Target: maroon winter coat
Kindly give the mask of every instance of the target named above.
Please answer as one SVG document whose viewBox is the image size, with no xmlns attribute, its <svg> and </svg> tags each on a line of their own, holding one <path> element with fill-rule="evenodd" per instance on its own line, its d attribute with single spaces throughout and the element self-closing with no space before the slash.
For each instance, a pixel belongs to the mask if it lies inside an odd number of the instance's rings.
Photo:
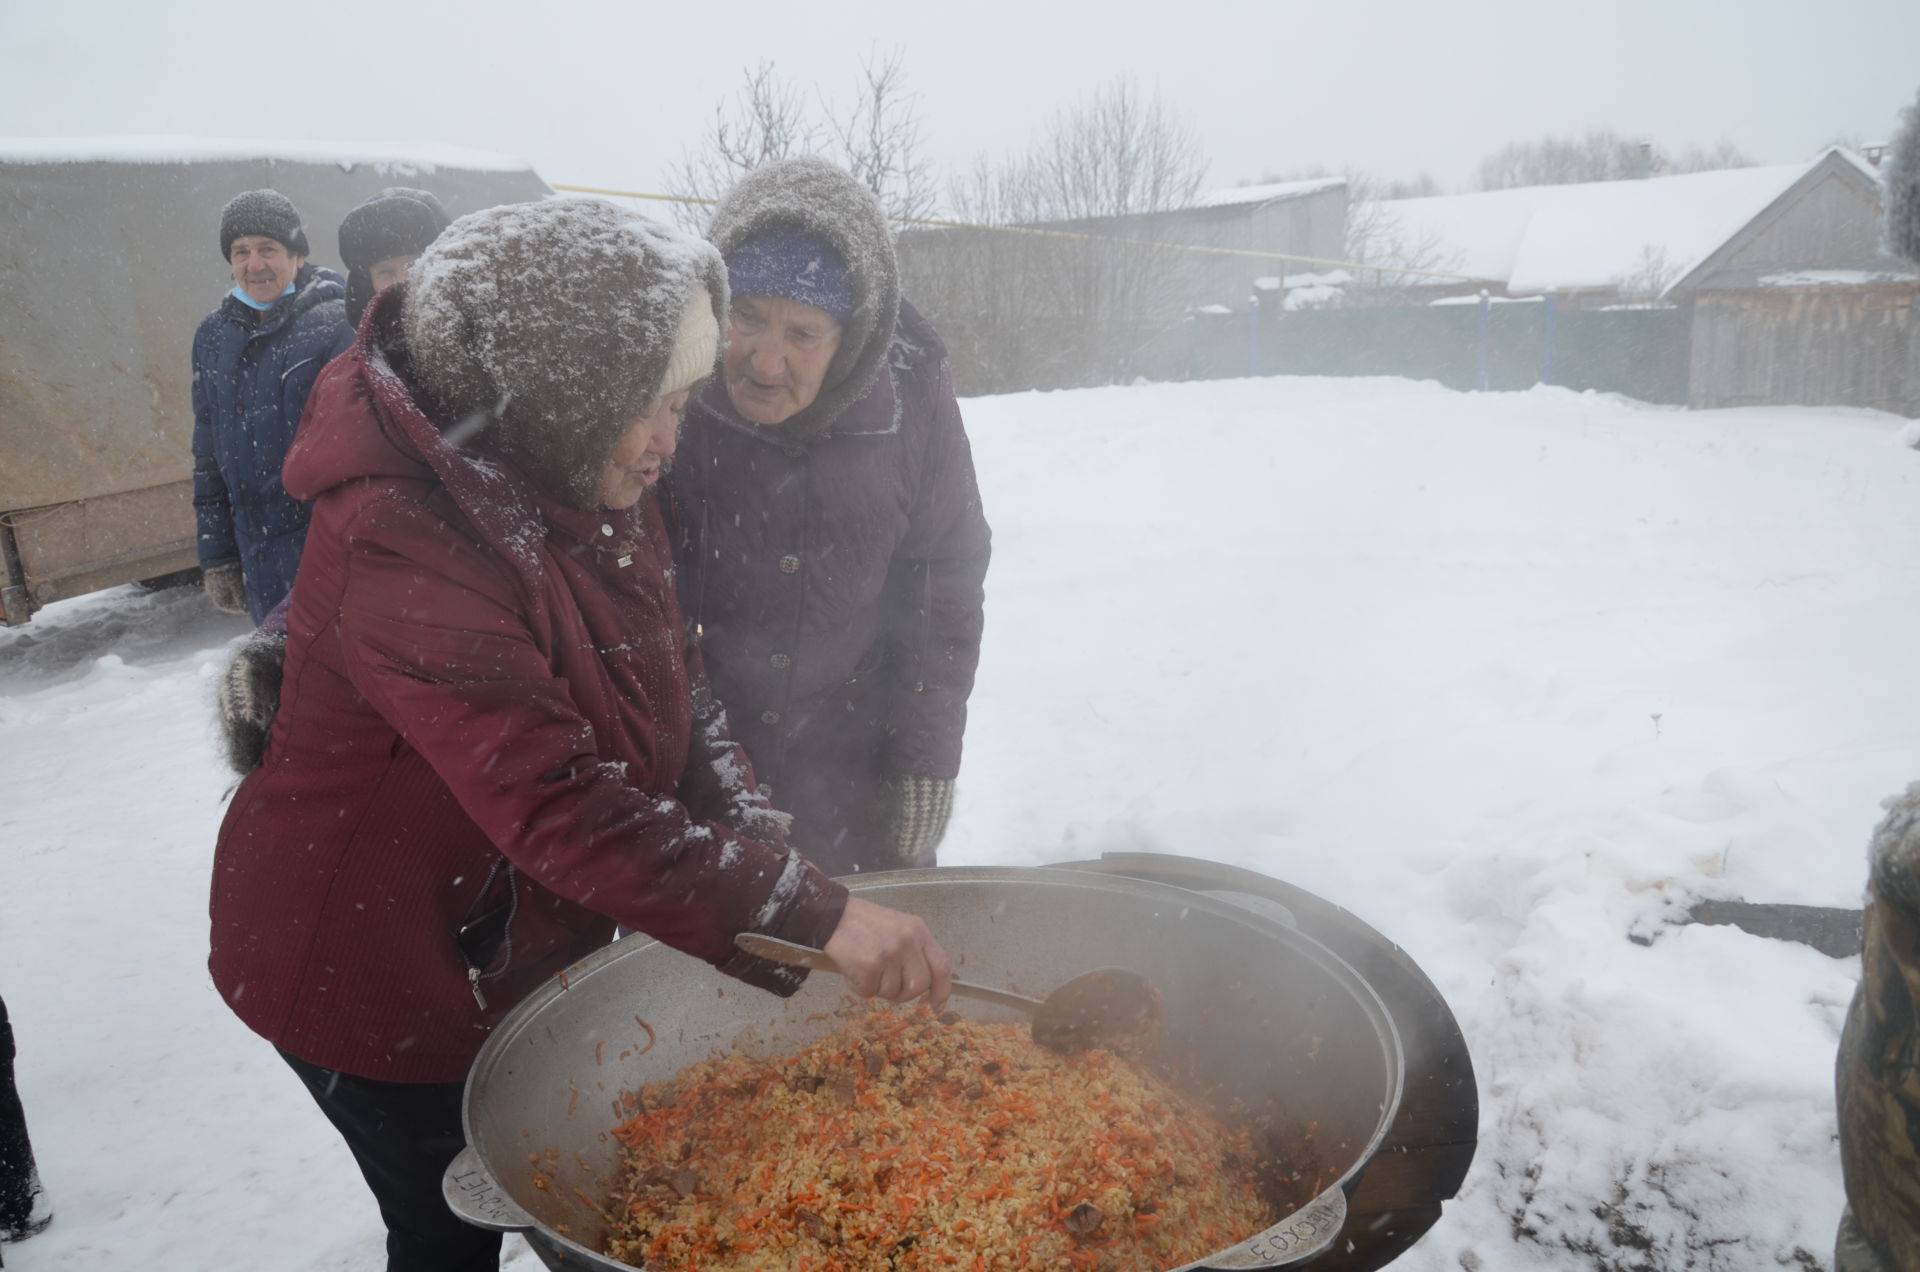
<svg viewBox="0 0 1920 1272">
<path fill-rule="evenodd" d="M 263 764 L 239 787 L 220 832 L 211 897 L 213 981 L 235 1012 L 271 1042 L 312 1063 L 386 1081 L 459 1081 L 497 1019 L 541 980 L 607 941 L 617 920 L 763 987 L 791 992 L 791 974 L 733 949 L 732 936 L 748 929 L 821 945 L 838 924 L 846 892 L 784 845 L 741 750 L 730 741 L 684 632 L 657 503 L 649 497 L 627 512 L 583 512 L 564 506 L 509 462 L 454 451 L 417 405 L 403 366 L 389 365 L 404 287 L 382 294 L 356 345 L 322 373 L 285 469 L 286 488 L 315 507 L 293 600 L 281 701 Z M 463 922 L 510 904 L 505 942 L 484 968 L 479 1006 L 457 936 Z"/>
<path fill-rule="evenodd" d="M 739 417 L 717 378 L 691 406 L 671 476 L 683 605 L 699 628 L 706 667 L 771 801 L 794 815 L 793 845 L 832 875 L 899 865 L 889 825 L 886 782 L 895 775 L 955 778 L 979 652 L 990 544 L 968 443 L 939 336 L 910 305 L 902 304 L 883 365 L 871 387 L 818 434 L 799 435 L 783 425 L 760 426 Z"/>
</svg>

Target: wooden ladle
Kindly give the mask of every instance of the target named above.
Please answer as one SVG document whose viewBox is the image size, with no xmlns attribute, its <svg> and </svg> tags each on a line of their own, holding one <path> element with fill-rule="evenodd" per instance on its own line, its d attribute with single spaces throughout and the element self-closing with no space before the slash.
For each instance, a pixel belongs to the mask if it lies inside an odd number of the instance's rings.
<svg viewBox="0 0 1920 1272">
<path fill-rule="evenodd" d="M 1143 1036 L 1158 1019 L 1160 995 L 1149 980 L 1136 972 L 1118 968 L 1103 968 L 1082 973 L 1040 998 L 957 979 L 951 981 L 952 994 L 1015 1008 L 1031 1015 L 1034 1042 L 1064 1055 Z M 760 934 L 743 933 L 736 936 L 735 945 L 749 953 L 781 963 L 844 975 L 843 969 L 823 950 Z"/>
</svg>

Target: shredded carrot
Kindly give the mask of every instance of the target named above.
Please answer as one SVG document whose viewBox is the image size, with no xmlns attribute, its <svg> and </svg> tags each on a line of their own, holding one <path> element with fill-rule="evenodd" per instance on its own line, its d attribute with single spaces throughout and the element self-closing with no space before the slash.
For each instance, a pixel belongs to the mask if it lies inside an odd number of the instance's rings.
<svg viewBox="0 0 1920 1272">
<path fill-rule="evenodd" d="M 603 1061 L 603 1054 L 605 1043 L 605 1039 L 596 1040 L 595 1051 L 595 1062 L 597 1067 L 602 1065 Z"/>
<path fill-rule="evenodd" d="M 1135 1061 L 1096 1051 L 1066 1059 L 1037 1048 L 1019 1026 L 938 1022 L 930 1011 L 847 1005 L 846 1024 L 788 1057 L 715 1056 L 619 1101 L 620 1176 L 609 1191 L 606 1255 L 661 1272 L 746 1272 L 777 1267 L 842 1272 L 888 1267 L 904 1272 L 1079 1272 L 1176 1266 L 1220 1248 L 1201 1232 L 1250 1235 L 1272 1221 L 1247 1164 L 1260 1159 L 1247 1128 L 1232 1130 Z"/>
<path fill-rule="evenodd" d="M 657 1039 L 653 1027 L 637 1014 L 634 1018 L 639 1026 L 647 1033 L 647 1043 L 635 1054 L 643 1055 L 652 1049 Z"/>
</svg>

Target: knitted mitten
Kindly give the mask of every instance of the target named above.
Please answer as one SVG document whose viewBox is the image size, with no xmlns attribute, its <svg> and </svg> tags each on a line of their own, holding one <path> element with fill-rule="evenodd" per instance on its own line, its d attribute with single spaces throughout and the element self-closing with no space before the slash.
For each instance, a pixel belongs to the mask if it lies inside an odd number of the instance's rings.
<svg viewBox="0 0 1920 1272">
<path fill-rule="evenodd" d="M 954 780 L 912 775 L 901 775 L 893 778 L 891 783 L 896 801 L 892 824 L 899 868 L 921 868 L 936 865 L 936 848 L 943 837 L 951 813 L 955 785 Z"/>
<path fill-rule="evenodd" d="M 247 613 L 248 609 L 242 568 L 238 562 L 229 562 L 207 568 L 203 573 L 203 588 L 216 608 L 228 613 Z"/>
<path fill-rule="evenodd" d="M 259 766 L 279 704 L 287 638 L 284 631 L 258 630 L 237 650 L 218 686 L 218 709 L 228 764 L 243 777 Z"/>
</svg>

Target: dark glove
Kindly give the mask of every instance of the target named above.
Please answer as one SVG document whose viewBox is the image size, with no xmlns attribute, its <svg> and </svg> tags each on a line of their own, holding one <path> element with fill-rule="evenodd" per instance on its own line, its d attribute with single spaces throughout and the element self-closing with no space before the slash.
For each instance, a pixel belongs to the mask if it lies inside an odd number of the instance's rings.
<svg viewBox="0 0 1920 1272">
<path fill-rule="evenodd" d="M 207 595 L 218 610 L 231 613 L 247 613 L 248 609 L 244 580 L 240 564 L 236 561 L 208 567 L 203 572 L 203 586 Z"/>
<path fill-rule="evenodd" d="M 286 654 L 286 633 L 261 630 L 254 633 L 236 652 L 219 684 L 218 707 L 228 763 L 239 775 L 246 776 L 260 765 L 280 700 L 281 680 Z"/>
<path fill-rule="evenodd" d="M 954 780 L 901 774 L 891 780 L 895 803 L 892 821 L 892 831 L 900 868 L 924 868 L 936 865 L 936 853 L 951 814 L 955 784 Z"/>
</svg>

